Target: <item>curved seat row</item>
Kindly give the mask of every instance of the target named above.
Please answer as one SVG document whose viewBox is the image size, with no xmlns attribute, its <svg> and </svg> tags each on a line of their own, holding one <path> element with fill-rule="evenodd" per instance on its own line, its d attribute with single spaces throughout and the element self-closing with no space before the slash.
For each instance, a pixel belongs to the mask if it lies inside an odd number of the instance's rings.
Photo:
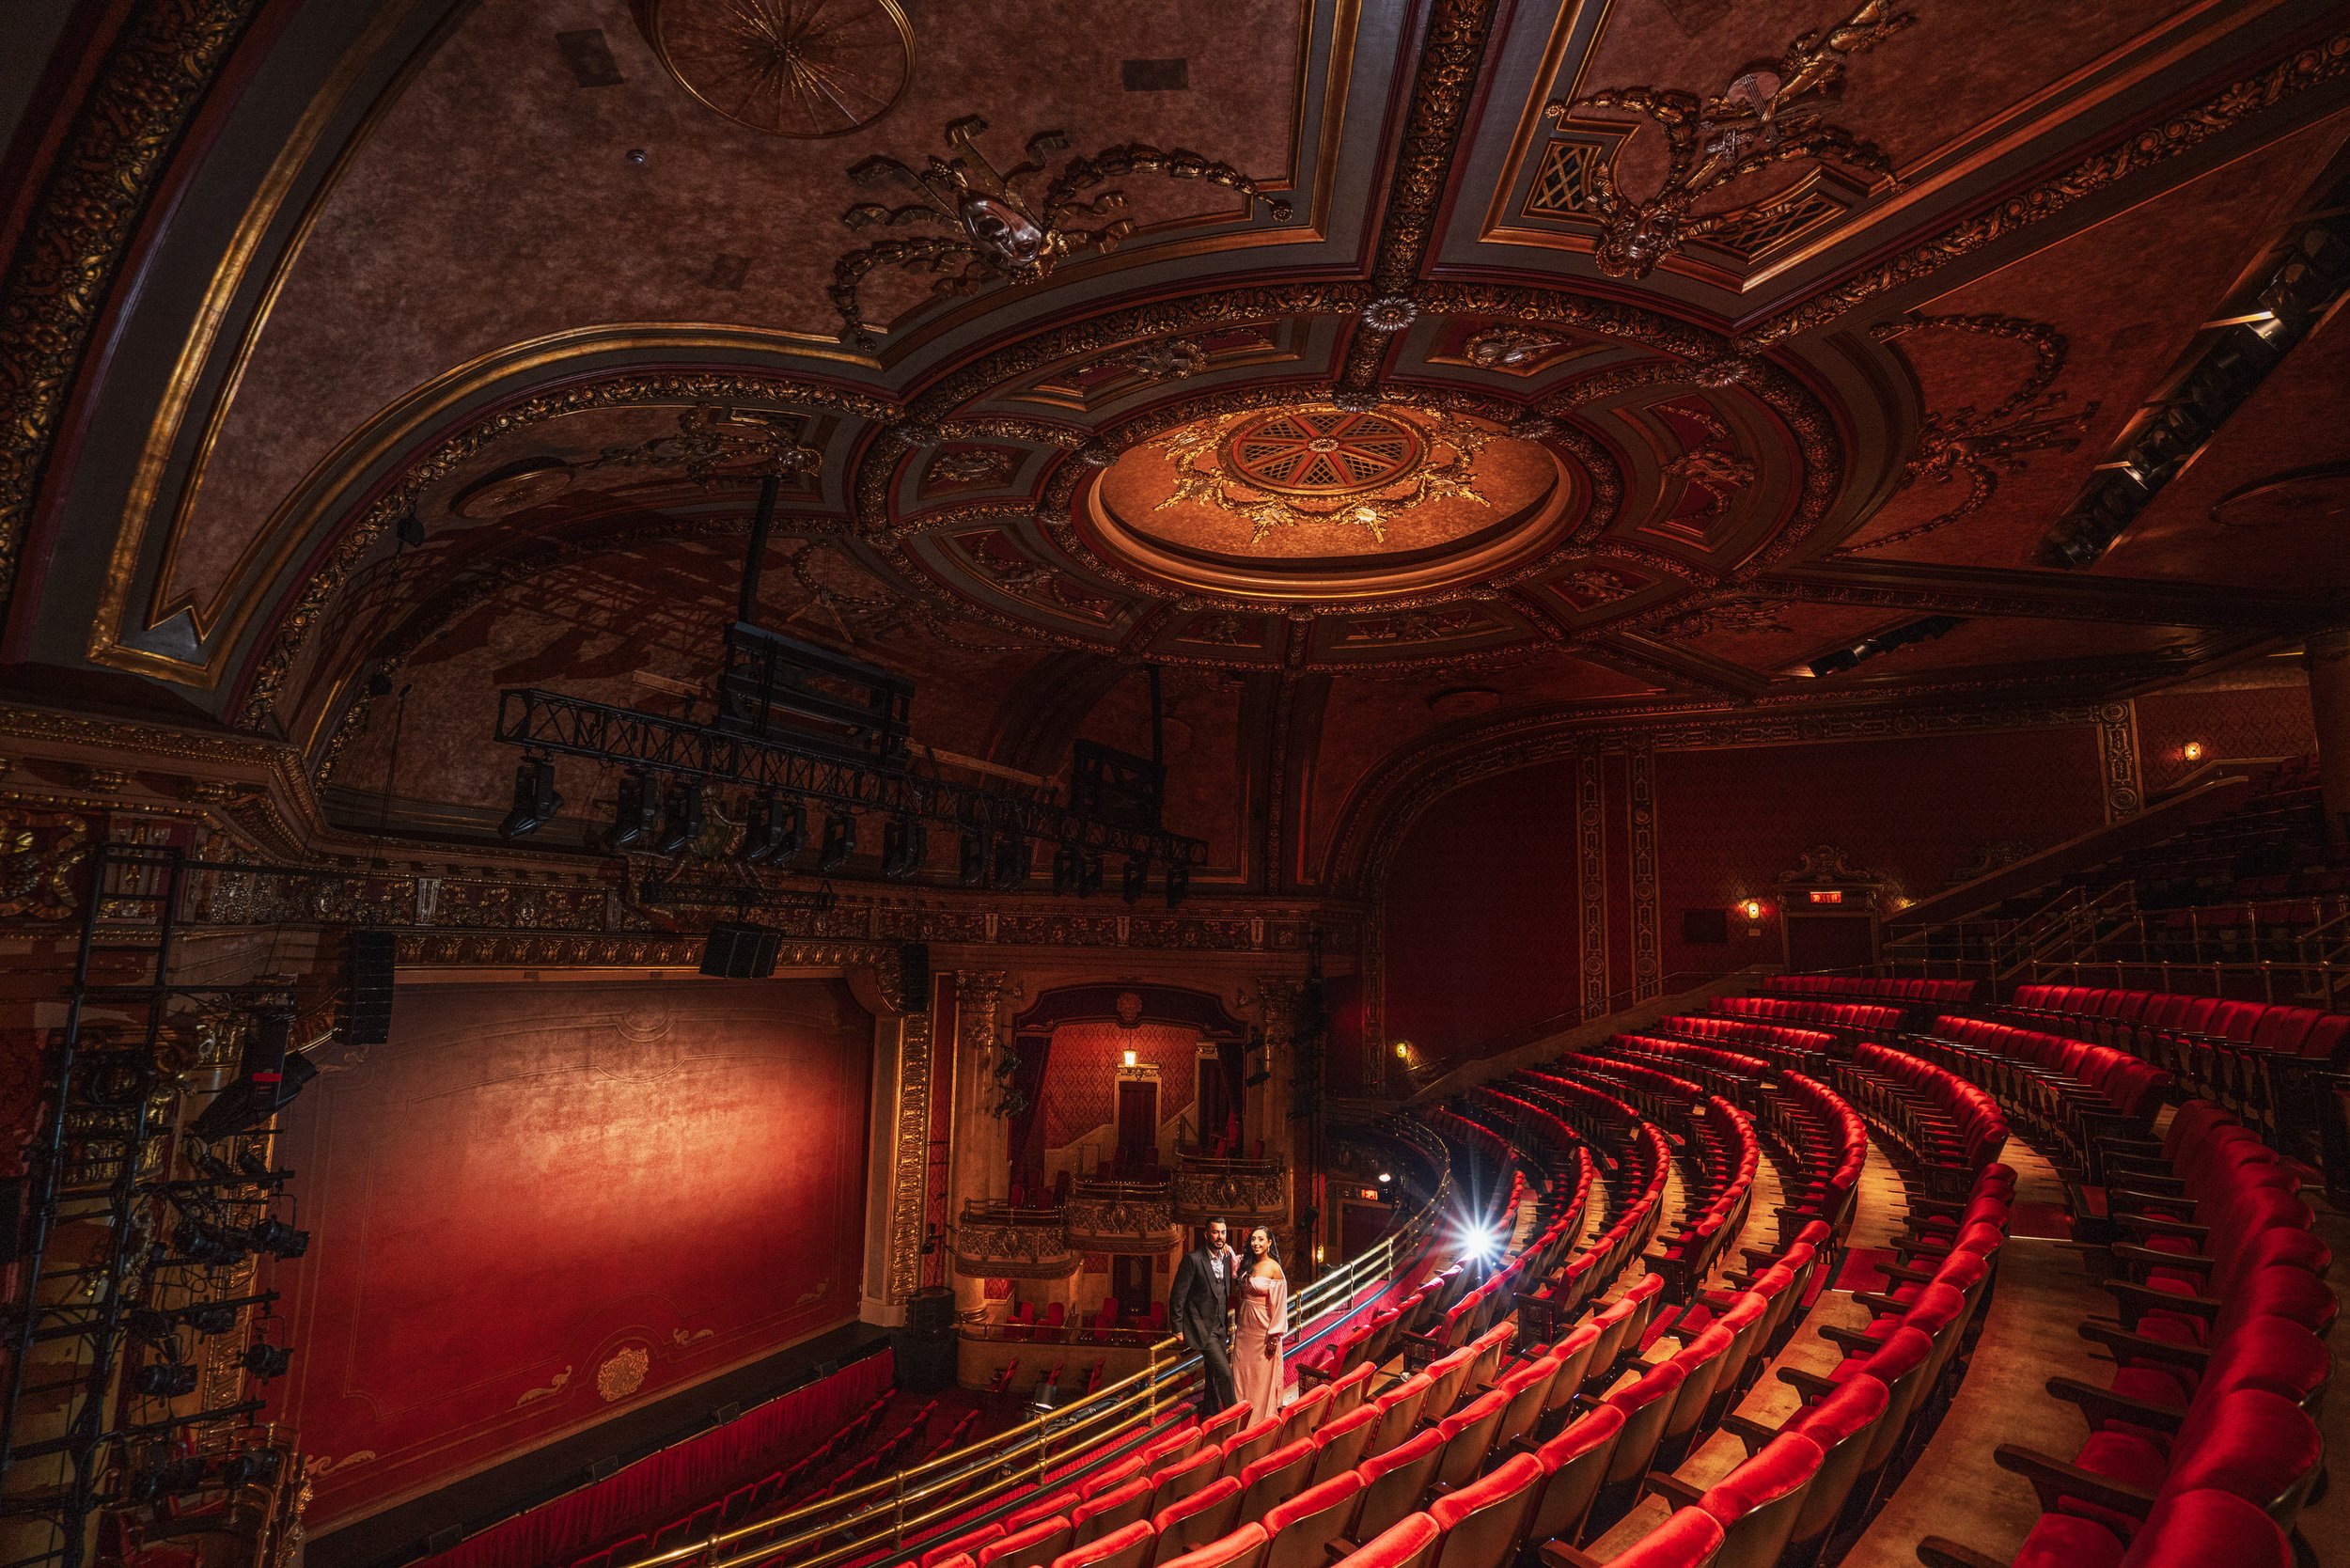
<svg viewBox="0 0 2350 1568">
<path fill-rule="evenodd" d="M 2114 1369 L 2104 1386 L 2063 1376 L 2048 1380 L 2047 1392 L 2076 1406 L 2091 1432 L 2069 1462 L 2021 1445 L 2001 1446 L 1997 1462 L 2031 1481 L 2044 1512 L 2013 1561 L 2032 1568 L 2077 1564 L 2281 1563 L 2295 1560 L 2289 1534 L 2319 1473 L 2323 1448 L 2311 1414 L 2330 1377 L 2325 1340 L 2339 1309 L 2322 1276 L 2331 1263 L 2293 1171 L 2250 1131 L 2207 1101 L 2183 1105 L 2162 1141 L 2118 1142 L 2110 1152 L 2117 1222 L 2129 1239 L 2113 1244 L 2115 1316 L 2080 1324 L 2080 1336 L 2111 1354 Z M 1919 1556 L 1934 1568 L 1982 1568 L 1996 1560 L 1948 1540 L 1929 1537 Z M 2229 1531 L 2216 1553 L 2214 1529 Z"/>
<path fill-rule="evenodd" d="M 1762 1058 L 1777 1068 L 1787 1071 L 1815 1071 L 1838 1038 L 1825 1031 L 1797 1026 L 1720 1014 L 1684 1014 L 1663 1017 L 1652 1028 L 1655 1034 L 1697 1043 L 1713 1044 Z"/>
<path fill-rule="evenodd" d="M 1927 980 L 1825 975 L 1795 974 L 1771 977 L 1764 981 L 1764 990 L 1773 995 L 1824 997 L 1896 1004 L 1961 1005 L 1982 999 L 1982 981 L 1972 980 Z"/>
<path fill-rule="evenodd" d="M 1894 1006 L 1796 997 L 1750 995 L 1716 998 L 1713 1010 L 1724 1015 L 1762 1022 L 1807 1027 L 1849 1041 L 1897 1033 L 1903 1025 L 1903 1009 Z"/>
<path fill-rule="evenodd" d="M 2008 1138 L 2008 1126 L 1992 1096 L 1948 1070 L 1903 1051 L 1869 1042 L 1856 1047 L 1851 1059 L 1834 1064 L 1836 1088 L 1884 1134 L 1903 1148 L 1920 1169 L 1928 1193 L 1940 1195 L 1962 1189 L 1977 1170 L 1997 1161 Z"/>
<path fill-rule="evenodd" d="M 1697 1044 L 1659 1035 L 1629 1033 L 1611 1036 L 1606 1043 L 1584 1053 L 1587 1057 L 1626 1061 L 1677 1074 L 1698 1082 L 1708 1093 L 1718 1095 L 1750 1111 L 1756 1109 L 1762 1097 L 1761 1091 L 1773 1065 L 1759 1056 L 1715 1046 Z"/>
<path fill-rule="evenodd" d="M 1944 1013 L 1910 1043 L 1915 1052 L 1965 1076 L 1993 1095 L 2007 1115 L 2039 1133 L 2056 1148 L 2060 1168 L 2076 1179 L 2102 1183 L 2097 1140 L 2109 1136 L 2142 1136 L 2151 1126 L 2171 1081 L 2170 1074 L 2124 1051 L 2041 1030 Z"/>
</svg>

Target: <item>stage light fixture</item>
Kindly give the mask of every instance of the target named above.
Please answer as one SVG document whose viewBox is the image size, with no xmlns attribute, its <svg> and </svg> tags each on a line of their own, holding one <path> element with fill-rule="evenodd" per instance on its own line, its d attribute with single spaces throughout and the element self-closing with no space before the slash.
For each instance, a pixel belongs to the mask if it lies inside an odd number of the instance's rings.
<svg viewBox="0 0 2350 1568">
<path fill-rule="evenodd" d="M 855 817 L 847 811 L 835 811 L 826 816 L 818 858 L 819 870 L 828 873 L 838 870 L 851 859 L 856 849 Z"/>
<path fill-rule="evenodd" d="M 133 1390 L 144 1396 L 161 1399 L 176 1399 L 195 1393 L 199 1378 L 199 1371 L 196 1366 L 174 1362 L 158 1362 L 142 1366 L 133 1372 L 131 1380 Z"/>
<path fill-rule="evenodd" d="M 927 828 L 917 815 L 908 812 L 890 819 L 884 824 L 881 867 L 884 876 L 896 880 L 909 880 L 920 871 L 927 857 Z"/>
<path fill-rule="evenodd" d="M 697 780 L 687 780 L 678 784 L 666 792 L 663 806 L 663 817 L 658 838 L 653 847 L 656 854 L 668 858 L 679 855 L 692 848 L 703 832 L 707 820 L 702 784 Z"/>
<path fill-rule="evenodd" d="M 247 1349 L 241 1359 L 243 1366 L 257 1380 L 266 1382 L 285 1374 L 290 1365 L 290 1353 L 287 1348 L 264 1343 L 256 1343 Z"/>
<path fill-rule="evenodd" d="M 1058 896 L 1067 896 L 1078 891 L 1083 869 L 1081 853 L 1073 843 L 1063 842 L 1057 847 L 1054 854 L 1052 871 L 1052 892 Z"/>
<path fill-rule="evenodd" d="M 608 846 L 616 851 L 645 842 L 656 830 L 658 820 L 658 792 L 653 781 L 640 770 L 631 769 L 621 775 L 618 783 L 614 823 L 607 838 Z"/>
<path fill-rule="evenodd" d="M 1147 856 L 1131 855 L 1126 858 L 1121 870 L 1121 897 L 1126 903 L 1133 904 L 1140 901 L 1148 888 L 1150 863 Z"/>
<path fill-rule="evenodd" d="M 740 858 L 747 864 L 784 864 L 795 859 L 806 846 L 806 810 L 798 801 L 785 799 L 770 789 L 755 793 L 747 806 Z"/>
<path fill-rule="evenodd" d="M 1027 842 L 1016 831 L 999 834 L 995 843 L 988 886 L 997 890 L 1011 890 L 1024 886 L 1029 876 L 1031 853 Z"/>
<path fill-rule="evenodd" d="M 957 848 L 957 881 L 964 887 L 979 886 L 987 878 L 991 861 L 991 848 L 987 834 L 982 830 L 965 829 L 959 835 Z"/>
<path fill-rule="evenodd" d="M 1388 1172 L 1381 1172 L 1377 1179 L 1379 1184 L 1384 1186 L 1392 1183 L 1392 1175 Z"/>
<path fill-rule="evenodd" d="M 248 1255 L 242 1237 L 191 1216 L 184 1217 L 174 1227 L 171 1236 L 172 1247 L 185 1261 L 201 1265 L 214 1266 L 236 1262 Z"/>
<path fill-rule="evenodd" d="M 144 1505 L 155 1503 L 166 1497 L 179 1497 L 200 1490 L 205 1484 L 209 1462 L 203 1455 L 188 1455 L 168 1460 L 135 1472 L 129 1485 L 129 1497 L 132 1502 Z"/>
<path fill-rule="evenodd" d="M 246 1234 L 252 1247 L 284 1261 L 298 1259 L 306 1254 L 310 1239 L 309 1232 L 290 1226 L 274 1218 L 264 1218 L 251 1225 Z"/>
<path fill-rule="evenodd" d="M 1165 874 L 1165 899 L 1167 907 L 1171 910 L 1180 907 L 1188 896 L 1189 869 L 1183 861 L 1171 861 Z"/>
<path fill-rule="evenodd" d="M 550 758 L 528 758 L 517 765 L 511 808 L 500 824 L 499 833 L 508 839 L 528 836 L 553 820 L 563 805 L 563 797 L 556 791 L 554 763 Z"/>
<path fill-rule="evenodd" d="M 254 1484 L 265 1484 L 275 1477 L 282 1466 L 282 1454 L 276 1450 L 261 1449 L 245 1451 L 228 1460 L 222 1466 L 221 1483 L 232 1490 Z"/>
</svg>

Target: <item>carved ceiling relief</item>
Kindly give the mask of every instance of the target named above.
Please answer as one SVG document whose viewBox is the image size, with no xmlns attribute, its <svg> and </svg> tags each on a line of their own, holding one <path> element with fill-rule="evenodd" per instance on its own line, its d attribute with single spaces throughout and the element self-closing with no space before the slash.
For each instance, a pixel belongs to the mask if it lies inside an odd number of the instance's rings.
<svg viewBox="0 0 2350 1568">
<path fill-rule="evenodd" d="M 1722 197 L 1731 182 L 1797 160 L 1833 163 L 1892 181 L 1891 162 L 1881 149 L 1825 118 L 1838 103 L 1848 61 L 1911 24 L 1915 18 L 1884 0 L 1869 0 L 1841 23 L 1799 35 L 1778 60 L 1747 66 L 1718 93 L 1702 97 L 1683 89 L 1642 86 L 1606 88 L 1547 106 L 1550 118 L 1560 120 L 1578 111 L 1625 111 L 1644 117 L 1664 134 L 1667 163 L 1660 184 L 1646 196 L 1630 195 L 1618 180 L 1624 143 L 1605 157 L 1588 156 L 1577 170 L 1575 205 L 1594 218 L 1602 228 L 1596 264 L 1610 276 L 1641 279 L 1694 240 L 1711 237 L 1759 204 L 1752 202 L 1699 212 L 1700 205 Z"/>
<path fill-rule="evenodd" d="M 1996 494 L 2002 478 L 2021 471 L 2030 454 L 2043 450 L 2070 451 L 2078 446 L 2099 406 L 2095 400 L 2069 409 L 2067 391 L 2053 386 L 2066 365 L 2067 338 L 2050 324 L 1998 314 L 1924 316 L 1914 313 L 1872 327 L 1872 337 L 1893 345 L 1914 375 L 1918 368 L 1902 346 L 1904 338 L 1929 333 L 1966 333 L 2018 344 L 2031 353 L 2031 363 L 2002 400 L 1985 410 L 1967 402 L 1950 409 L 1930 408 L 1921 420 L 1916 449 L 1904 468 L 1900 486 L 1904 492 L 1922 483 L 1941 495 L 1955 484 L 1955 496 L 1929 519 L 1852 541 L 1829 553 L 1834 557 L 1889 549 L 1935 533 L 1980 511 Z"/>
</svg>

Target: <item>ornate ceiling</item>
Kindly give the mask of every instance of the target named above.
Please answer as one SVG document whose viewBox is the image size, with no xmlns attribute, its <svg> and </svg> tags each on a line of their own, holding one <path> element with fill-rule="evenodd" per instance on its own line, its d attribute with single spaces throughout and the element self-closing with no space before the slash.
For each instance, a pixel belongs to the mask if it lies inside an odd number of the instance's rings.
<svg viewBox="0 0 2350 1568">
<path fill-rule="evenodd" d="M 1613 0 L 1542 5 L 1299 0 L 1124 8 L 870 0 L 389 0 L 343 6 L 176 0 L 57 60 L 62 111 L 21 198 L 2 315 L 16 370 L 0 485 L 10 667 L 27 690 L 63 671 L 111 705 L 163 705 L 290 740 L 318 776 L 420 832 L 467 828 L 503 798 L 509 763 L 486 739 L 503 684 L 672 706 L 713 673 L 759 477 L 784 475 L 761 618 L 913 676 L 916 739 L 1007 767 L 1055 774 L 1076 736 L 1148 749 L 1140 665 L 1165 674 L 1175 827 L 1210 839 L 1217 876 L 1270 888 L 1313 886 L 1368 781 L 1510 732 L 1742 707 L 2082 701 L 2272 650 L 2341 613 L 2350 462 L 2338 409 L 2349 326 L 2323 321 L 2091 570 L 2046 567 L 2043 541 L 2212 330 L 2248 311 L 2291 238 L 2345 176 L 2350 31 L 2319 2 L 2078 0 L 2060 18 L 2025 0 Z M 1812 665 L 1934 616 L 1957 623 L 1829 675 Z M 761 74 L 741 55 L 744 35 L 793 66 Z"/>
</svg>

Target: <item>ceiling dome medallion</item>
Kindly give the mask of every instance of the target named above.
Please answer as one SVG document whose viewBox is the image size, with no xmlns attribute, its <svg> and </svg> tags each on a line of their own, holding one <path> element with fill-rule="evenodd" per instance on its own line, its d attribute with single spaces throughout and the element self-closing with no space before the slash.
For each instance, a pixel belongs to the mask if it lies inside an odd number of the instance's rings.
<svg viewBox="0 0 2350 1568">
<path fill-rule="evenodd" d="M 1170 585 L 1227 597 L 1324 603 L 1416 593 L 1487 576 L 1556 543 L 1580 515 L 1589 489 L 1554 453 L 1484 421 L 1390 402 L 1364 413 L 1318 402 L 1217 416 L 1185 424 L 1124 453 L 1089 487 L 1080 525 L 1103 554 Z"/>
</svg>

